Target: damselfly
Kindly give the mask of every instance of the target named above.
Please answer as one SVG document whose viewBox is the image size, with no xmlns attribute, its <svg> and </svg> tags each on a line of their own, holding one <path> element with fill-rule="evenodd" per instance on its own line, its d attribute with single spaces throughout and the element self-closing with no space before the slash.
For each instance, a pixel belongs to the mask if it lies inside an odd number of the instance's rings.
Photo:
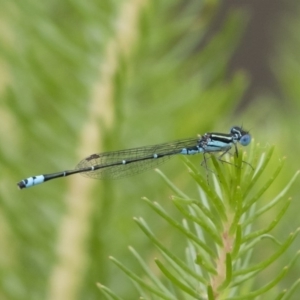
<svg viewBox="0 0 300 300">
<path fill-rule="evenodd" d="M 200 153 L 207 154 L 205 153 L 222 152 L 219 159 L 230 150 L 234 145 L 236 155 L 238 156 L 237 142 L 246 147 L 251 141 L 251 135 L 240 127 L 236 126 L 231 128 L 230 133 L 226 134 L 222 133 L 207 133 L 197 138 L 192 138 L 161 144 L 124 150 L 93 154 L 84 159 L 78 164 L 74 170 L 68 170 L 56 173 L 40 175 L 26 178 L 17 184 L 20 189 L 27 188 L 56 178 L 63 177 L 79 173 L 87 177 L 98 179 L 116 179 L 140 173 L 155 167 L 174 156 L 179 154 L 186 155 L 192 155 Z"/>
</svg>

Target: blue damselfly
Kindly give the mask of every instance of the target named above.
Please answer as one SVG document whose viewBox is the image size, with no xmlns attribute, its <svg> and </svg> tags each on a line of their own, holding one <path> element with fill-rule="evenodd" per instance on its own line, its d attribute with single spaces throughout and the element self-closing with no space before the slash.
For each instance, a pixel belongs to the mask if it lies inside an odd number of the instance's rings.
<svg viewBox="0 0 300 300">
<path fill-rule="evenodd" d="M 233 147 L 235 148 L 235 154 L 238 156 L 237 142 L 246 147 L 251 141 L 250 133 L 237 126 L 233 126 L 228 134 L 220 133 L 207 133 L 197 138 L 191 138 L 155 145 L 116 151 L 93 154 L 84 159 L 72 170 L 68 170 L 56 173 L 40 175 L 29 177 L 21 181 L 17 184 L 20 189 L 27 188 L 56 178 L 63 177 L 79 173 L 87 177 L 98 179 L 116 179 L 140 173 L 155 167 L 171 158 L 175 155 L 192 155 L 200 153 L 206 154 L 207 153 L 222 152 L 219 159 Z"/>
</svg>

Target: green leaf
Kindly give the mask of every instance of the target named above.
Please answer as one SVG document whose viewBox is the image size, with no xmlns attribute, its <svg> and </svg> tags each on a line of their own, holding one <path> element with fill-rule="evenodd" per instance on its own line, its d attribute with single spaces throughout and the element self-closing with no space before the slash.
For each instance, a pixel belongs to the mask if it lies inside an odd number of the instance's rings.
<svg viewBox="0 0 300 300">
<path fill-rule="evenodd" d="M 300 171 L 297 171 L 296 173 L 289 182 L 283 190 L 271 201 L 263 207 L 261 209 L 257 210 L 255 214 L 250 218 L 247 219 L 243 224 L 243 226 L 246 226 L 254 221 L 254 220 L 265 212 L 268 211 L 277 204 L 281 201 L 283 201 L 285 196 L 287 192 L 291 187 L 297 178 L 300 172 Z"/>
<path fill-rule="evenodd" d="M 170 297 L 172 297 L 172 295 L 169 291 L 161 282 L 152 272 L 147 264 L 143 261 L 142 257 L 138 254 L 136 250 L 135 250 L 131 247 L 129 247 L 129 249 L 136 258 L 146 274 L 150 279 L 156 286 L 159 289 L 164 293 Z M 178 260 L 177 261 L 178 263 Z"/>
<path fill-rule="evenodd" d="M 222 241 L 218 233 L 213 227 L 210 222 L 200 216 L 195 216 L 191 213 L 185 210 L 179 205 L 175 203 L 176 206 L 181 213 L 188 219 L 193 222 L 197 224 L 209 234 L 214 240 L 218 245 L 222 245 Z"/>
<path fill-rule="evenodd" d="M 296 290 L 299 289 L 300 283 L 300 279 L 298 279 L 298 280 L 294 282 L 294 283 L 289 290 L 285 293 L 281 299 L 283 300 L 287 300 L 291 299 L 292 295 L 295 294 Z"/>
<path fill-rule="evenodd" d="M 237 185 L 234 199 L 234 216 L 229 230 L 229 234 L 232 235 L 236 232 L 238 224 L 240 221 L 240 220 L 242 213 L 242 197 L 241 188 L 238 186 Z"/>
<path fill-rule="evenodd" d="M 277 216 L 274 219 L 269 225 L 267 228 L 263 229 L 257 231 L 252 233 L 245 236 L 242 241 L 245 242 L 249 241 L 250 240 L 259 236 L 261 236 L 266 233 L 271 231 L 280 221 L 282 217 L 283 217 L 291 202 L 291 199 L 288 199 L 284 204 Z"/>
<path fill-rule="evenodd" d="M 236 257 L 239 252 L 242 242 L 242 230 L 240 224 L 237 224 L 235 239 L 234 243 L 234 247 L 232 251 L 232 257 L 235 258 L 236 258 Z"/>
<path fill-rule="evenodd" d="M 283 162 L 285 161 L 280 161 L 280 163 L 278 167 L 277 168 L 274 173 L 267 182 L 255 196 L 251 199 L 246 202 L 243 208 L 243 212 L 247 211 L 264 193 L 270 186 L 274 181 L 282 169 L 283 165 L 284 165 Z"/>
<path fill-rule="evenodd" d="M 274 279 L 263 287 L 255 291 L 251 292 L 250 292 L 246 295 L 233 297 L 229 297 L 228 300 L 239 300 L 248 299 L 252 299 L 263 294 L 269 290 L 277 284 L 286 274 L 288 270 L 288 269 L 286 266 Z"/>
<path fill-rule="evenodd" d="M 221 219 L 224 221 L 226 220 L 225 207 L 222 201 L 216 193 L 208 186 L 206 181 L 201 177 L 193 173 L 190 173 L 191 175 L 196 181 L 199 185 L 204 191 L 210 200 L 212 204 L 213 204 Z"/>
<path fill-rule="evenodd" d="M 200 208 L 201 212 L 209 219 L 210 219 L 212 224 L 218 228 L 216 229 L 220 231 L 223 230 L 221 221 L 220 220 L 220 219 L 215 216 L 201 201 L 192 199 L 187 199 L 181 198 L 174 196 L 172 196 L 172 198 L 175 203 L 177 202 L 180 204 L 188 205 L 192 205 L 192 207 L 196 206 Z"/>
<path fill-rule="evenodd" d="M 255 172 L 253 176 L 246 186 L 246 188 L 244 192 L 243 198 L 245 198 L 250 190 L 252 189 L 254 185 L 257 181 L 263 172 L 266 168 L 273 154 L 275 146 L 272 146 L 265 155 L 265 153 L 264 153 L 261 155 L 260 160 L 258 164 L 255 169 Z"/>
<path fill-rule="evenodd" d="M 134 219 L 139 226 L 147 236 L 158 248 L 160 250 L 167 256 L 172 260 L 173 260 L 175 264 L 179 267 L 185 272 L 190 275 L 198 281 L 203 282 L 201 283 L 207 284 L 207 280 L 202 277 L 201 275 L 194 271 L 190 268 L 188 268 L 187 264 L 177 257 L 161 243 L 160 243 L 158 239 L 155 238 L 154 234 L 152 234 L 142 219 L 138 219 L 134 218 Z"/>
<path fill-rule="evenodd" d="M 163 218 L 171 225 L 177 229 L 182 233 L 188 238 L 192 240 L 197 244 L 212 257 L 215 257 L 216 254 L 201 240 L 198 237 L 188 230 L 187 230 L 180 224 L 170 217 L 158 204 L 159 203 L 154 203 L 147 199 L 148 198 L 143 197 L 142 199 L 145 200 L 148 205 Z"/>
<path fill-rule="evenodd" d="M 136 275 L 132 272 L 126 267 L 121 263 L 114 258 L 113 257 L 109 257 L 111 261 L 112 261 L 132 280 L 137 283 L 143 288 L 160 297 L 163 299 L 168 300 L 174 300 L 177 298 L 167 296 L 166 294 L 153 287 L 148 284 L 138 276 Z"/>
<path fill-rule="evenodd" d="M 199 253 L 198 252 L 195 260 L 195 263 L 202 267 L 202 268 L 210 273 L 215 274 L 213 275 L 217 275 L 218 274 L 214 266 L 206 259 L 204 259 L 204 257 Z"/>
<path fill-rule="evenodd" d="M 119 297 L 111 291 L 111 290 L 104 286 L 99 283 L 97 283 L 97 286 L 105 297 L 110 300 L 110 299 L 117 300 L 123 300 L 123 299 Z"/>
<path fill-rule="evenodd" d="M 187 196 L 170 181 L 159 169 L 155 169 L 155 170 L 161 177 L 165 182 L 173 191 L 174 192 L 180 197 L 184 198 L 188 198 L 188 196 Z"/>
<path fill-rule="evenodd" d="M 230 253 L 227 253 L 226 256 L 226 262 L 225 260 L 226 268 L 226 276 L 224 281 L 218 288 L 219 291 L 221 291 L 225 289 L 231 282 L 232 278 L 232 261 Z"/>
<path fill-rule="evenodd" d="M 210 286 L 212 285 L 208 285 L 207 290 L 208 299 L 211 300 L 215 300 L 215 299 L 212 287 Z"/>
<path fill-rule="evenodd" d="M 199 296 L 198 292 L 194 289 L 191 288 L 185 284 L 170 272 L 158 259 L 155 259 L 155 261 L 157 265 L 163 273 L 173 284 L 177 286 L 184 292 L 196 299 L 203 299 L 203 298 Z"/>
<path fill-rule="evenodd" d="M 240 275 L 248 273 L 259 270 L 260 272 L 272 263 L 281 255 L 285 252 L 297 236 L 300 230 L 299 228 L 295 233 L 291 233 L 288 238 L 282 245 L 274 254 L 269 256 L 269 258 L 262 262 L 251 267 L 240 270 L 234 271 L 234 276 Z"/>
</svg>

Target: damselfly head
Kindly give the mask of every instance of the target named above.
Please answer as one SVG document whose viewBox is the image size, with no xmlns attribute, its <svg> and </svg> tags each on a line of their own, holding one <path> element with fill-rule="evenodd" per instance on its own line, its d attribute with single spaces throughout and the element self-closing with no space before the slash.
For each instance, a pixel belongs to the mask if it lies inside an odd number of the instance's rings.
<svg viewBox="0 0 300 300">
<path fill-rule="evenodd" d="M 232 135 L 233 135 L 236 140 L 237 141 L 243 146 L 247 146 L 251 141 L 251 136 L 248 131 L 243 130 L 242 128 L 238 126 L 233 126 L 230 131 Z"/>
</svg>

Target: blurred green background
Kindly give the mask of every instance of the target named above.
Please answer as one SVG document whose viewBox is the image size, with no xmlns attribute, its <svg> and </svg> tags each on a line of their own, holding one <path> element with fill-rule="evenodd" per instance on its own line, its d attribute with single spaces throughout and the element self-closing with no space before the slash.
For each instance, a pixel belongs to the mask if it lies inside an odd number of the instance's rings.
<svg viewBox="0 0 300 300">
<path fill-rule="evenodd" d="M 111 254 L 139 274 L 139 267 L 126 247 L 132 244 L 150 265 L 157 254 L 155 249 L 132 221 L 132 216 L 144 216 L 167 245 L 181 248 L 185 241 L 173 240 L 165 223 L 154 216 L 140 199 L 143 195 L 159 202 L 176 216 L 176 212 L 168 199 L 172 192 L 153 171 L 137 176 L 109 182 L 92 180 L 76 175 L 22 191 L 17 190 L 16 182 L 29 176 L 71 169 L 83 158 L 93 153 L 161 143 L 194 136 L 210 131 L 228 132 L 232 125 L 242 125 L 249 130 L 262 149 L 268 145 L 276 145 L 274 166 L 282 156 L 287 156 L 286 166 L 274 185 L 263 198 L 266 202 L 284 186 L 299 167 L 300 136 L 299 131 L 300 93 L 300 7 L 296 1 L 238 1 L 128 0 L 48 1 L 1 1 L 0 22 L 0 121 L 0 299 L 18 300 L 25 299 L 103 299 L 95 283 L 99 282 L 108 286 L 125 299 L 137 299 L 138 295 L 129 281 L 107 258 Z M 180 159 L 175 158 L 161 168 L 179 188 L 193 195 L 196 191 Z M 294 200 L 281 225 L 274 230 L 279 239 L 299 226 L 300 194 L 297 182 L 290 193 Z M 281 290 L 299 278 L 300 261 L 277 287 Z M 280 270 L 299 249 L 296 242 L 278 263 Z M 190 159 L 198 165 L 201 161 L 201 156 Z M 264 219 L 257 226 L 263 226 Z"/>
</svg>

